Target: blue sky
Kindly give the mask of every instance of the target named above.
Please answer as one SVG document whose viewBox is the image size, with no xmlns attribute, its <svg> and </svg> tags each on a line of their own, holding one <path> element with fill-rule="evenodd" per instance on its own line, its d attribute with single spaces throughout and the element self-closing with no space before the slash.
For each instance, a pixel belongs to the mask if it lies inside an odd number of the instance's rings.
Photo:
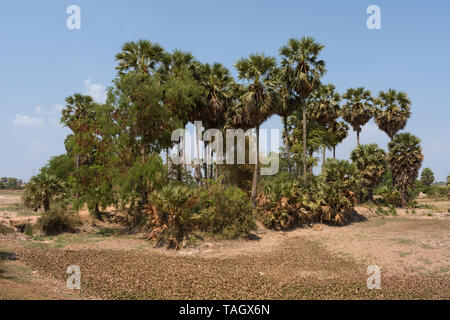
<svg viewBox="0 0 450 320">
<path fill-rule="evenodd" d="M 450 107 L 450 0 L 422 1 L 363 1 L 282 1 L 244 0 L 238 1 L 98 1 L 77 0 L 5 1 L 0 3 L 0 144 L 2 152 L 0 159 L 0 176 L 13 176 L 27 179 L 52 157 L 64 152 L 64 140 L 68 131 L 58 125 L 58 116 L 65 97 L 77 92 L 91 94 L 100 102 L 104 97 L 104 91 L 115 75 L 115 56 L 124 42 L 141 38 L 160 43 L 168 50 L 179 48 L 190 51 L 202 62 L 221 62 L 235 72 L 233 66 L 236 60 L 253 52 L 261 52 L 276 56 L 280 47 L 291 37 L 312 36 L 325 45 L 322 57 L 327 63 L 328 72 L 323 81 L 334 83 L 341 93 L 350 87 L 365 86 L 374 93 L 391 88 L 406 91 L 412 101 L 412 115 L 405 130 L 421 138 L 425 158 L 423 167 L 430 167 L 435 173 L 437 180 L 443 181 L 450 170 Z M 389 138 L 371 122 L 362 129 L 361 143 L 375 142 L 385 149 Z M 73 4 L 81 7 L 81 30 L 70 30 L 66 27 L 67 7 Z M 381 30 L 370 30 L 366 27 L 367 7 L 374 4 L 381 8 Z M 337 157 L 346 159 L 355 145 L 356 138 L 353 132 L 337 149 Z M 282 127 L 279 118 L 273 117 L 263 126 L 267 128 Z"/>
</svg>

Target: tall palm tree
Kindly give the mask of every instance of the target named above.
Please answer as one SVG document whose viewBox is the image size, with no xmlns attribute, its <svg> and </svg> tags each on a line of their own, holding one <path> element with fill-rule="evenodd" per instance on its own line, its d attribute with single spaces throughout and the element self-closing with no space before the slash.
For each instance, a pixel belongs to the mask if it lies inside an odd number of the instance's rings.
<svg viewBox="0 0 450 320">
<path fill-rule="evenodd" d="M 241 127 L 256 128 L 256 163 L 254 169 L 251 198 L 253 208 L 256 207 L 257 188 L 259 171 L 259 133 L 260 125 L 269 117 L 273 114 L 273 100 L 275 83 L 274 78 L 276 67 L 276 59 L 272 57 L 261 54 L 252 54 L 247 58 L 243 58 L 236 62 L 235 66 L 238 72 L 238 78 L 247 82 L 246 90 L 241 99 L 241 103 L 238 107 L 238 111 L 239 119 L 235 119 Z"/>
<path fill-rule="evenodd" d="M 306 144 L 307 134 L 306 100 L 312 91 L 314 91 L 320 84 L 320 79 L 326 71 L 324 61 L 318 59 L 319 53 L 323 50 L 324 46 L 316 41 L 311 37 L 304 37 L 300 39 L 290 39 L 287 44 L 280 49 L 280 54 L 282 58 L 281 65 L 286 70 L 289 87 L 295 97 L 299 99 L 303 112 L 303 174 L 306 178 L 307 171 L 306 156 L 307 142 Z"/>
<path fill-rule="evenodd" d="M 276 100 L 278 100 L 274 104 L 275 109 L 275 113 L 281 117 L 282 119 L 284 130 L 284 138 L 286 150 L 288 169 L 289 174 L 292 170 L 291 158 L 290 151 L 290 147 L 291 143 L 289 138 L 288 121 L 288 117 L 296 110 L 297 106 L 296 102 L 291 92 L 288 81 L 289 79 L 289 74 L 287 68 L 279 68 L 276 72 L 276 85 L 277 89 Z"/>
<path fill-rule="evenodd" d="M 366 145 L 359 145 L 356 149 L 352 151 L 350 159 L 353 161 L 360 172 L 362 177 L 362 186 L 367 189 L 368 193 L 368 199 L 373 202 L 373 190 L 381 181 L 386 171 L 386 154 L 384 150 L 379 148 L 377 144 L 370 144 Z"/>
<path fill-rule="evenodd" d="M 389 148 L 388 157 L 389 167 L 393 175 L 394 183 L 395 187 L 401 192 L 402 201 L 402 205 L 405 206 L 408 194 L 408 188 L 413 188 L 416 180 L 423 160 L 422 149 L 420 145 L 420 139 L 409 133 L 401 133 L 395 135 L 392 141 L 388 143 L 388 150 Z"/>
<path fill-rule="evenodd" d="M 406 93 L 397 91 L 393 89 L 390 89 L 386 92 L 380 92 L 378 97 L 376 100 L 377 107 L 374 115 L 375 121 L 380 129 L 386 133 L 392 141 L 395 134 L 406 126 L 407 121 L 411 114 L 410 109 L 411 102 Z"/>
<path fill-rule="evenodd" d="M 120 75 L 128 71 L 143 72 L 149 74 L 156 71 L 160 64 L 167 59 L 167 55 L 162 47 L 156 43 L 151 43 L 150 41 L 141 39 L 136 42 L 126 42 L 122 47 L 122 51 L 116 55 L 116 59 L 119 63 L 116 68 Z"/>
<path fill-rule="evenodd" d="M 373 99 L 371 96 L 371 92 L 363 87 L 360 87 L 355 89 L 353 88 L 348 89 L 346 93 L 342 96 L 347 102 L 343 105 L 342 112 L 342 116 L 344 120 L 352 126 L 354 131 L 356 131 L 357 135 L 357 145 L 360 145 L 359 139 L 362 128 L 368 121 L 372 118 L 374 110 L 373 105 Z"/>
<path fill-rule="evenodd" d="M 234 80 L 229 70 L 220 63 L 215 63 L 211 65 L 209 63 L 202 65 L 200 78 L 200 82 L 204 89 L 204 93 L 205 99 L 202 105 L 196 109 L 195 118 L 202 121 L 203 124 L 206 129 L 215 128 L 221 130 L 225 126 L 227 113 L 229 109 L 232 105 Z M 207 165 L 205 162 L 205 177 L 208 177 Z M 216 170 L 217 172 L 220 166 L 216 166 Z M 216 176 L 219 176 L 218 171 Z M 205 151 L 205 158 L 206 156 L 206 149 Z"/>
<path fill-rule="evenodd" d="M 335 86 L 331 84 L 321 85 L 313 92 L 308 100 L 308 109 L 312 119 L 313 119 L 323 126 L 327 130 L 333 127 L 339 115 L 340 108 L 339 103 L 341 99 L 340 95 L 335 90 Z M 327 146 L 329 147 L 333 145 L 330 140 L 330 136 L 326 135 L 324 137 L 324 142 L 322 146 L 323 157 L 322 168 L 326 158 L 325 154 Z"/>
</svg>

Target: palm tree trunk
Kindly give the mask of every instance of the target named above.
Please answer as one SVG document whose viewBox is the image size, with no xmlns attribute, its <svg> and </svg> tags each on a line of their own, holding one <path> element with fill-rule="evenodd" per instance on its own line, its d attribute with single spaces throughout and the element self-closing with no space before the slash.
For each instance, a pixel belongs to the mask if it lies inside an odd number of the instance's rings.
<svg viewBox="0 0 450 320">
<path fill-rule="evenodd" d="M 324 169 L 324 165 L 326 160 L 326 148 L 327 147 L 323 146 L 323 157 L 322 166 L 322 170 Z"/>
<path fill-rule="evenodd" d="M 182 180 L 181 169 L 182 165 L 183 164 L 179 164 L 178 166 L 177 164 L 177 179 L 180 183 Z M 177 146 L 178 156 L 178 161 L 180 158 L 181 150 L 181 143 L 182 139 L 181 136 L 179 142 Z"/>
<path fill-rule="evenodd" d="M 359 140 L 360 132 L 362 130 L 358 129 L 357 132 L 357 146 L 361 145 L 360 144 L 360 138 Z"/>
<path fill-rule="evenodd" d="M 257 188 L 258 180 L 258 176 L 259 152 L 259 126 L 257 126 L 256 129 L 256 150 L 257 154 L 256 157 L 256 161 L 252 183 L 252 187 L 251 200 L 253 209 L 257 208 L 256 207 Z"/>
<path fill-rule="evenodd" d="M 169 170 L 169 152 L 168 148 L 165 149 L 166 157 L 166 169 L 168 173 Z"/>
<path fill-rule="evenodd" d="M 214 153 L 213 149 L 211 147 L 211 151 L 210 153 L 211 157 L 210 172 L 210 179 L 213 179 L 213 163 L 212 161 Z"/>
<path fill-rule="evenodd" d="M 371 189 L 368 189 L 368 200 L 371 202 L 375 201 L 373 199 L 373 189 L 369 188 Z"/>
<path fill-rule="evenodd" d="M 44 211 L 47 212 L 50 210 L 50 201 L 48 199 L 44 199 L 43 202 L 44 207 Z"/>
<path fill-rule="evenodd" d="M 286 149 L 287 158 L 288 166 L 288 171 L 290 174 L 292 170 L 291 166 L 290 149 L 290 145 L 288 132 L 287 127 L 287 116 L 284 116 L 283 120 L 284 124 L 285 139 Z"/>
<path fill-rule="evenodd" d="M 198 127 L 197 125 L 196 132 L 196 140 L 197 156 L 197 166 L 198 174 L 202 175 L 201 174 L 201 170 L 200 159 L 199 142 L 199 134 Z"/>
<path fill-rule="evenodd" d="M 306 158 L 307 139 L 307 134 L 306 129 L 307 131 L 306 120 L 306 108 L 305 99 L 302 99 L 303 119 L 303 174 L 304 178 L 306 178 L 307 172 L 307 166 L 306 162 L 307 156 Z"/>
<path fill-rule="evenodd" d="M 334 146 L 333 149 L 333 159 L 336 159 L 336 146 Z"/>
<path fill-rule="evenodd" d="M 205 183 L 207 191 L 209 189 L 208 174 L 208 162 L 207 160 L 208 156 L 207 143 L 204 143 L 204 176 L 206 180 L 206 183 Z"/>
</svg>

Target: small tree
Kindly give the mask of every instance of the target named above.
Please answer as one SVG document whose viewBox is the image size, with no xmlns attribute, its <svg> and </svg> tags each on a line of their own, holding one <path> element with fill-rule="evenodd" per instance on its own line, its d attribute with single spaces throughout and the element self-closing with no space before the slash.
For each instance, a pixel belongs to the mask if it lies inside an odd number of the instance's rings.
<svg viewBox="0 0 450 320">
<path fill-rule="evenodd" d="M 23 195 L 23 199 L 25 206 L 33 208 L 36 212 L 38 209 L 43 207 L 46 212 L 50 210 L 51 203 L 57 202 L 63 200 L 65 196 L 66 192 L 65 187 L 62 181 L 58 180 L 56 177 L 41 173 L 40 175 L 34 176 L 26 186 Z"/>
<path fill-rule="evenodd" d="M 389 150 L 388 157 L 389 166 L 394 176 L 394 186 L 400 191 L 402 199 L 402 206 L 406 205 L 408 192 L 408 188 L 414 188 L 414 184 L 418 176 L 418 173 L 423 160 L 422 149 L 420 145 L 420 139 L 409 133 L 402 133 L 394 136 L 393 140 L 388 145 Z"/>
<path fill-rule="evenodd" d="M 434 181 L 434 174 L 430 168 L 426 168 L 422 171 L 421 176 L 421 181 L 425 187 L 430 187 L 431 185 Z"/>
<path fill-rule="evenodd" d="M 380 92 L 378 97 L 375 101 L 377 108 L 375 108 L 374 117 L 375 121 L 379 128 L 387 134 L 391 140 L 397 132 L 405 128 L 407 121 L 411 114 L 410 109 L 411 102 L 406 93 L 397 91 L 393 89 L 390 89 L 386 92 Z"/>
<path fill-rule="evenodd" d="M 351 158 L 360 172 L 362 177 L 362 186 L 367 189 L 368 193 L 368 199 L 373 202 L 373 189 L 376 188 L 381 181 L 386 171 L 386 154 L 384 150 L 379 148 L 377 144 L 370 144 L 368 145 L 361 145 L 351 152 Z"/>
<path fill-rule="evenodd" d="M 363 126 L 372 118 L 374 110 L 373 107 L 373 99 L 371 96 L 371 92 L 362 87 L 355 89 L 351 88 L 347 90 L 343 97 L 346 101 L 342 109 L 341 114 L 344 120 L 352 126 L 354 131 L 357 133 L 357 143 L 359 146 L 359 137 Z"/>
<path fill-rule="evenodd" d="M 450 200 L 450 173 L 447 177 L 447 192 L 448 200 Z"/>
</svg>

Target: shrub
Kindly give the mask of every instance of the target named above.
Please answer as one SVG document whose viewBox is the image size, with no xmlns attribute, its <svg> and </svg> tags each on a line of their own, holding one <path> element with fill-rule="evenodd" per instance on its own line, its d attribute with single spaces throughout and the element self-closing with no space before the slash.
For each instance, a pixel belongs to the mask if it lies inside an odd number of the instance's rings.
<svg viewBox="0 0 450 320">
<path fill-rule="evenodd" d="M 203 231 L 207 233 L 223 239 L 233 239 L 248 236 L 251 230 L 255 229 L 254 217 L 252 214 L 252 209 L 247 194 L 239 188 L 235 187 L 223 187 L 220 181 L 213 184 L 209 190 L 202 189 L 200 192 L 201 222 L 199 226 Z"/>
<path fill-rule="evenodd" d="M 297 225 L 318 221 L 339 224 L 346 223 L 349 213 L 353 211 L 356 200 L 356 194 L 359 184 L 359 175 L 355 166 L 348 161 L 330 160 L 325 163 L 323 172 L 318 179 L 311 179 L 309 186 L 297 181 L 292 181 L 281 183 L 266 184 L 258 198 L 257 203 L 257 211 L 261 220 L 266 227 L 276 229 L 285 229 L 293 227 Z"/>
<path fill-rule="evenodd" d="M 248 236 L 249 232 L 255 228 L 254 219 L 251 213 L 251 208 L 248 197 L 244 191 L 235 187 L 223 187 L 220 181 L 211 185 L 208 190 L 202 188 L 198 190 L 175 184 L 170 184 L 158 191 L 153 192 L 150 196 L 149 219 L 149 239 L 155 241 L 158 247 L 165 244 L 170 248 L 179 248 L 197 233 L 201 233 L 210 236 L 223 239 L 230 239 Z"/>
<path fill-rule="evenodd" d="M 14 229 L 10 227 L 0 223 L 0 234 L 6 235 L 9 234 L 13 234 L 15 232 Z"/>
<path fill-rule="evenodd" d="M 402 201 L 400 192 L 396 189 L 391 188 L 384 186 L 386 187 L 381 188 L 379 192 L 383 199 L 384 204 L 388 205 L 389 206 L 393 206 L 398 207 L 402 205 Z"/>
<path fill-rule="evenodd" d="M 38 220 L 38 224 L 42 231 L 46 234 L 52 234 L 66 231 L 70 232 L 74 231 L 76 227 L 80 224 L 80 220 L 78 216 L 75 215 L 68 212 L 62 208 L 55 207 L 48 211 L 43 213 L 41 217 Z"/>
<path fill-rule="evenodd" d="M 309 212 L 301 206 L 302 202 L 300 196 L 300 188 L 299 183 L 294 181 L 282 183 L 278 183 L 275 181 L 274 183 L 266 184 L 257 199 L 257 212 L 262 222 L 266 227 L 279 230 L 280 229 L 287 229 L 293 227 L 303 221 L 312 219 L 312 213 Z"/>
<path fill-rule="evenodd" d="M 356 202 L 356 194 L 359 189 L 360 183 L 360 175 L 355 165 L 349 162 L 344 160 L 329 159 L 325 162 L 323 171 L 320 176 L 318 187 L 318 195 L 320 203 L 319 214 L 320 221 L 331 222 L 337 224 L 344 224 L 348 219 L 348 215 L 354 210 L 354 206 Z"/>
<path fill-rule="evenodd" d="M 33 235 L 33 229 L 32 227 L 28 222 L 25 228 L 24 234 L 30 237 L 34 236 Z"/>
<path fill-rule="evenodd" d="M 195 214 L 198 209 L 198 200 L 194 195 L 193 190 L 187 187 L 178 185 L 166 185 L 162 190 L 153 192 L 150 197 L 151 204 L 149 226 L 150 228 L 149 239 L 156 241 L 158 247 L 166 244 L 170 248 L 179 248 L 181 243 L 188 236 L 188 231 L 192 229 L 194 224 L 194 220 L 198 218 Z"/>
</svg>

